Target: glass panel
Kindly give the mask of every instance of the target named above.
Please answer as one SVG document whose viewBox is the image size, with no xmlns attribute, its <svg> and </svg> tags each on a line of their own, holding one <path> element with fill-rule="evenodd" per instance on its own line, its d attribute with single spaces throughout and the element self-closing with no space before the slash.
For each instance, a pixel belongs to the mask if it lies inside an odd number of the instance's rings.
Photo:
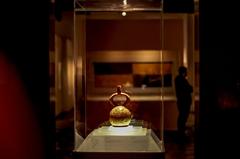
<svg viewBox="0 0 240 159">
<path fill-rule="evenodd" d="M 171 87 L 172 85 L 172 62 L 167 62 L 163 63 L 163 75 L 161 75 L 160 67 L 158 67 L 162 64 L 159 62 L 143 62 L 139 63 L 135 62 L 120 62 L 115 63 L 107 62 L 95 62 L 94 64 L 93 62 L 94 76 L 94 87 L 109 88 L 115 87 L 117 85 L 121 84 L 125 86 L 126 87 L 140 87 L 144 89 L 144 88 L 151 87 L 161 87 L 163 82 L 163 87 Z"/>
<path fill-rule="evenodd" d="M 163 96 L 165 92 L 173 93 L 173 74 L 176 63 L 170 59 L 171 55 L 165 58 L 167 52 L 163 53 L 162 22 L 161 1 L 139 1 L 135 0 L 129 1 L 93 1 L 76 1 L 74 16 L 74 45 L 76 72 L 75 90 L 76 94 L 75 117 L 75 151 L 79 154 L 89 152 L 93 153 L 97 152 L 132 153 L 140 153 L 147 152 L 149 155 L 154 153 L 160 156 L 164 153 L 163 134 L 164 121 L 163 110 Z"/>
<path fill-rule="evenodd" d="M 194 127 L 196 108 L 199 102 L 199 63 L 198 36 L 196 27 L 198 20 L 198 15 L 185 13 L 162 13 L 162 2 L 158 0 L 133 0 L 113 1 L 95 0 L 83 1 L 79 0 L 75 1 L 74 20 L 74 30 L 75 74 L 76 76 L 75 85 L 75 151 L 79 154 L 86 152 L 106 152 L 136 153 L 145 152 L 164 153 L 164 142 L 163 133 L 169 131 L 177 131 L 178 108 L 175 87 L 175 78 L 178 74 L 178 67 L 185 66 L 188 71 L 187 79 L 193 87 L 192 100 L 189 117 L 186 123 L 188 134 Z M 95 149 L 91 149 L 95 145 Z"/>
<path fill-rule="evenodd" d="M 164 13 L 163 16 L 164 20 L 163 21 L 164 25 L 163 26 L 163 46 L 165 55 L 163 58 L 163 62 L 167 58 L 174 63 L 173 68 L 172 77 L 174 82 L 173 85 L 174 90 L 172 94 L 164 91 L 164 97 L 163 101 L 164 105 L 164 129 L 165 133 L 175 131 L 177 137 L 177 141 L 184 142 L 188 141 L 193 142 L 195 123 L 197 113 L 196 108 L 198 108 L 199 102 L 199 61 L 198 38 L 198 32 L 197 28 L 198 22 L 198 15 L 194 13 Z M 187 75 L 179 73 L 179 67 L 184 66 L 187 70 Z M 187 90 L 183 82 L 187 82 L 189 83 L 192 88 L 192 93 L 191 89 Z M 179 92 L 176 88 L 182 87 L 181 92 Z M 178 79 L 184 81 L 175 83 Z M 176 97 L 178 92 L 181 96 Z M 177 83 L 181 83 L 181 86 L 177 85 Z M 188 95 L 182 95 L 186 93 Z"/>
<path fill-rule="evenodd" d="M 96 11 L 94 12 L 101 11 L 162 11 L 162 5 L 161 0 L 113 0 L 109 1 L 105 0 L 76 0 L 75 6 L 75 11 Z"/>
</svg>

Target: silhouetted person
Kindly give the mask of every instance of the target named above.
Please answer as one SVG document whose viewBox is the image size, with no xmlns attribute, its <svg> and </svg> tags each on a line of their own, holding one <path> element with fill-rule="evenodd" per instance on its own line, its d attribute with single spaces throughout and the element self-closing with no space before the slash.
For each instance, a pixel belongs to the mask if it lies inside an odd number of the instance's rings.
<svg viewBox="0 0 240 159">
<path fill-rule="evenodd" d="M 187 68 L 183 66 L 180 66 L 178 70 L 179 73 L 175 79 L 175 87 L 177 100 L 177 104 L 178 112 L 179 112 L 177 121 L 178 135 L 180 141 L 185 141 L 186 137 L 185 132 L 186 128 L 186 124 L 190 111 L 190 109 L 192 101 L 191 93 L 193 92 L 193 88 L 192 87 L 189 83 L 186 78 L 187 76 Z"/>
</svg>

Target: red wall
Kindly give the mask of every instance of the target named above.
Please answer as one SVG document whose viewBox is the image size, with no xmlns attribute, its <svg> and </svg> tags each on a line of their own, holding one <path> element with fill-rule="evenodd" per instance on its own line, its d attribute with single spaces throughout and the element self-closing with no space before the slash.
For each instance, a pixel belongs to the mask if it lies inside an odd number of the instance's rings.
<svg viewBox="0 0 240 159">
<path fill-rule="evenodd" d="M 157 50 L 161 49 L 162 38 L 161 36 L 164 36 L 164 47 L 169 50 L 178 50 L 183 51 L 183 31 L 182 20 L 178 19 L 168 19 L 164 21 L 164 34 L 162 35 L 161 24 L 160 20 L 87 20 L 86 35 L 87 51 L 110 50 Z"/>
</svg>

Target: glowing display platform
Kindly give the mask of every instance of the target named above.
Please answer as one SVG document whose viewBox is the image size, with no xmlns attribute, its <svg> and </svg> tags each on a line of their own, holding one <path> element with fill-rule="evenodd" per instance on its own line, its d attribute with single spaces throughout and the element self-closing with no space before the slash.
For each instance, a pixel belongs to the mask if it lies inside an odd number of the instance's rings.
<svg viewBox="0 0 240 159">
<path fill-rule="evenodd" d="M 78 152 L 132 152 L 151 152 L 160 153 L 164 151 L 163 144 L 163 142 L 158 139 L 154 132 L 150 129 L 145 129 L 147 128 L 129 126 L 127 127 L 113 127 L 109 126 L 111 127 L 103 127 L 96 129 L 91 133 L 90 133 L 84 141 L 76 150 Z"/>
<path fill-rule="evenodd" d="M 92 135 L 95 136 L 146 136 L 147 132 L 147 128 L 143 128 L 139 126 L 135 126 L 129 125 L 131 126 L 123 127 L 118 127 L 108 126 L 104 126 L 95 130 L 96 131 L 93 131 Z"/>
</svg>

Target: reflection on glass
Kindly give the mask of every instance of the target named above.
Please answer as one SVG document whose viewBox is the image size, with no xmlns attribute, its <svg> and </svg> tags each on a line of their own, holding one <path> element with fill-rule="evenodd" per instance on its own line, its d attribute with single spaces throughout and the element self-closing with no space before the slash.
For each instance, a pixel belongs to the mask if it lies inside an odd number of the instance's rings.
<svg viewBox="0 0 240 159">
<path fill-rule="evenodd" d="M 199 87 L 199 63 L 197 62 L 195 62 L 195 86 L 198 87 Z"/>
<path fill-rule="evenodd" d="M 114 87 L 117 85 L 121 85 L 122 84 L 129 87 L 129 86 L 136 87 L 161 87 L 163 82 L 163 87 L 171 87 L 172 85 L 172 62 L 164 62 L 163 65 L 163 77 L 160 72 L 161 67 L 161 63 L 159 62 L 147 62 L 141 63 L 131 62 L 133 63 L 127 62 L 112 63 L 110 62 L 95 62 L 94 64 L 93 62 L 95 82 L 95 87 L 109 88 Z"/>
</svg>

